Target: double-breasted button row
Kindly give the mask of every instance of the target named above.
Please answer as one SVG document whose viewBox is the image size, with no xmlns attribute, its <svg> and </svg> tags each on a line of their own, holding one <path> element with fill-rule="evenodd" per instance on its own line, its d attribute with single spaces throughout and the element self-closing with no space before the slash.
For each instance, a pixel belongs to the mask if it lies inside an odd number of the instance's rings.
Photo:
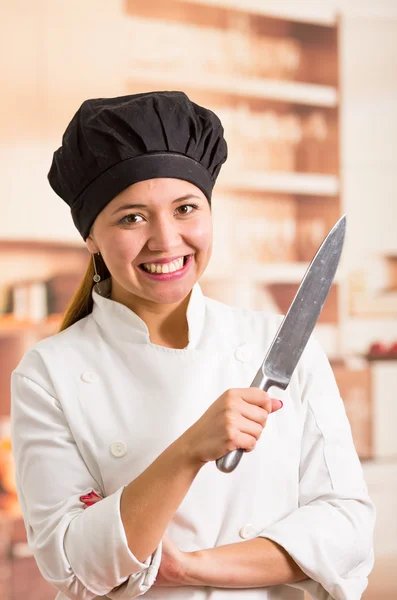
<svg viewBox="0 0 397 600">
<path fill-rule="evenodd" d="M 234 353 L 234 356 L 238 361 L 243 362 L 248 362 L 252 357 L 252 352 L 250 347 L 249 344 L 243 344 L 236 349 Z"/>
<path fill-rule="evenodd" d="M 247 539 L 251 538 L 255 535 L 256 531 L 254 525 L 247 523 L 240 528 L 239 533 L 240 537 L 243 539 Z"/>
<path fill-rule="evenodd" d="M 86 371 L 82 373 L 80 377 L 83 382 L 88 383 L 94 383 L 98 381 L 98 377 L 97 374 L 91 371 Z"/>
<path fill-rule="evenodd" d="M 120 458 L 124 456 L 127 452 L 127 446 L 125 442 L 121 441 L 115 441 L 117 442 L 113 442 L 110 446 L 110 451 L 113 456 L 117 458 Z"/>
</svg>

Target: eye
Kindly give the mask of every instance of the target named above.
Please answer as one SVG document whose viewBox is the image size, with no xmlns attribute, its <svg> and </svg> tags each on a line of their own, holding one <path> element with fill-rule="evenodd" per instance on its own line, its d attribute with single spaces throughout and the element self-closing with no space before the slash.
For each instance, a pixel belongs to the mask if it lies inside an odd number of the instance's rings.
<svg viewBox="0 0 397 600">
<path fill-rule="evenodd" d="M 120 224 L 133 224 L 138 222 L 140 222 L 135 219 L 140 219 L 142 218 L 140 215 L 131 213 L 127 215 L 120 220 Z"/>
<path fill-rule="evenodd" d="M 190 208 L 196 210 L 198 209 L 198 206 L 194 204 L 187 204 L 179 206 L 176 210 L 179 211 L 181 211 L 180 213 L 181 215 L 185 215 L 190 214 L 191 210 L 187 211 L 182 211 L 182 209 L 185 209 Z"/>
</svg>

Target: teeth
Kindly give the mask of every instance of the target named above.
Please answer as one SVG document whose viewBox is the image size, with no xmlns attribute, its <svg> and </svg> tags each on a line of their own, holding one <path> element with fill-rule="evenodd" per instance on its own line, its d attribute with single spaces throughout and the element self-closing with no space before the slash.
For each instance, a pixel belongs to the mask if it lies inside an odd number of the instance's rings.
<svg viewBox="0 0 397 600">
<path fill-rule="evenodd" d="M 143 268 L 147 271 L 153 273 L 172 273 L 179 270 L 183 268 L 184 257 L 180 257 L 172 262 L 160 265 L 155 264 L 151 263 L 144 263 Z"/>
</svg>

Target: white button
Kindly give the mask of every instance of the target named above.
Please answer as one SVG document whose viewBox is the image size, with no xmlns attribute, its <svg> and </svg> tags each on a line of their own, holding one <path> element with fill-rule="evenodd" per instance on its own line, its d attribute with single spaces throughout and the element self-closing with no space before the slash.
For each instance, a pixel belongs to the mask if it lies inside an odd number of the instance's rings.
<svg viewBox="0 0 397 600">
<path fill-rule="evenodd" d="M 244 344 L 235 350 L 234 355 L 236 359 L 242 362 L 248 362 L 251 358 L 251 351 L 248 344 Z"/>
<path fill-rule="evenodd" d="M 97 381 L 98 380 L 98 376 L 93 372 L 88 371 L 81 374 L 81 380 L 87 383 L 93 383 Z"/>
<path fill-rule="evenodd" d="M 255 535 L 255 527 L 251 524 L 246 524 L 240 529 L 239 534 L 242 539 L 247 539 Z"/>
<path fill-rule="evenodd" d="M 113 456 L 118 457 L 123 457 L 127 452 L 127 445 L 122 441 L 118 441 L 113 443 L 110 445 L 110 451 Z"/>
</svg>

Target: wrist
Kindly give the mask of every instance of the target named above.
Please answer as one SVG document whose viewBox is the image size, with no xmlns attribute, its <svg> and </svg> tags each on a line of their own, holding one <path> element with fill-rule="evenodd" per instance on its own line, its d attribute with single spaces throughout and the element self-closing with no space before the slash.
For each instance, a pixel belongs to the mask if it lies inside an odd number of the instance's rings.
<svg viewBox="0 0 397 600">
<path fill-rule="evenodd" d="M 201 460 L 198 456 L 194 449 L 195 445 L 190 435 L 190 430 L 188 430 L 183 434 L 175 441 L 173 445 L 176 452 L 180 460 L 189 468 L 194 470 L 198 472 L 206 463 Z"/>
<path fill-rule="evenodd" d="M 184 553 L 183 576 L 183 585 L 189 585 L 193 586 L 200 585 L 205 585 L 204 580 L 202 576 L 204 572 L 205 554 L 205 550 L 199 550 L 201 551 L 187 552 Z"/>
</svg>

